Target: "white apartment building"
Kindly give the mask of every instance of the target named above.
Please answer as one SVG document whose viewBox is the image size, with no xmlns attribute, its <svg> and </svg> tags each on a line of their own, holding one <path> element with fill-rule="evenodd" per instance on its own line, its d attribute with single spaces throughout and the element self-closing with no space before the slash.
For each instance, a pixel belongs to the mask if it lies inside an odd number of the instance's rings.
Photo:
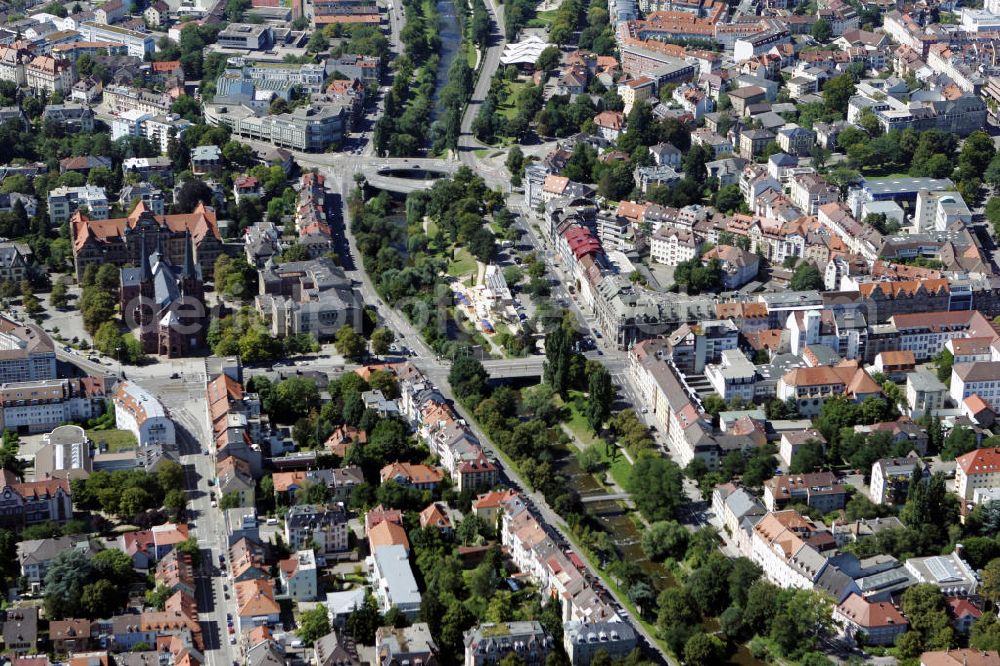
<svg viewBox="0 0 1000 666">
<path fill-rule="evenodd" d="M 112 140 L 116 140 L 127 137 L 140 137 L 145 135 L 144 126 L 145 121 L 153 117 L 153 115 L 144 111 L 134 109 L 120 114 L 112 120 L 111 129 Z"/>
<path fill-rule="evenodd" d="M 972 224 L 972 214 L 960 193 L 956 191 L 938 191 L 922 190 L 918 192 L 912 226 L 914 232 L 944 231 L 955 222 L 964 225 Z"/>
<path fill-rule="evenodd" d="M 982 361 L 970 363 L 961 363 L 953 366 L 950 390 L 950 395 L 956 404 L 960 404 L 967 398 L 973 395 L 977 395 L 988 404 L 993 405 L 1000 401 L 1000 361 Z"/>
<path fill-rule="evenodd" d="M 984 448 L 974 450 L 958 457 L 956 461 L 956 491 L 960 498 L 966 501 L 972 501 L 978 489 L 1000 488 L 1000 448 Z"/>
<path fill-rule="evenodd" d="M 110 206 L 104 188 L 91 185 L 75 187 L 61 186 L 50 191 L 47 199 L 50 222 L 54 225 L 59 225 L 66 221 L 80 208 L 86 208 L 88 217 L 93 220 L 103 220 L 109 218 Z"/>
<path fill-rule="evenodd" d="M 383 613 L 394 607 L 410 619 L 414 618 L 420 613 L 421 596 L 409 562 L 406 550 L 403 546 L 394 544 L 376 547 L 375 552 L 367 559 L 371 576 L 373 590 Z"/>
<path fill-rule="evenodd" d="M 159 147 L 161 154 L 166 154 L 172 134 L 176 140 L 180 141 L 192 123 L 174 114 L 161 114 L 148 117 L 143 124 L 144 133 L 147 138 Z"/>
<path fill-rule="evenodd" d="M 128 430 L 134 434 L 140 447 L 150 444 L 161 444 L 168 447 L 176 446 L 174 423 L 167 415 L 163 406 L 154 396 L 138 385 L 128 381 L 121 381 L 117 386 L 113 396 L 116 418 L 116 428 Z"/>
<path fill-rule="evenodd" d="M 74 76 L 72 64 L 69 60 L 56 59 L 50 56 L 40 56 L 34 58 L 25 68 L 25 79 L 27 87 L 36 94 L 45 93 L 64 93 L 69 91 L 74 83 Z"/>
<path fill-rule="evenodd" d="M 676 266 L 681 263 L 695 258 L 701 245 L 700 239 L 691 231 L 663 226 L 650 237 L 650 254 L 653 261 L 667 265 Z"/>
<path fill-rule="evenodd" d="M 277 596 L 283 596 L 296 601 L 314 601 L 317 597 L 317 565 L 314 552 L 310 548 L 293 553 L 291 557 L 278 563 L 279 572 L 282 594 Z"/>
<path fill-rule="evenodd" d="M 748 401 L 753 401 L 755 394 L 757 379 L 757 372 L 755 366 L 749 361 L 744 353 L 737 349 L 729 349 L 721 352 L 721 362 L 717 364 L 709 364 L 705 366 L 705 376 L 722 399 L 729 401 L 738 398 Z"/>
<path fill-rule="evenodd" d="M 768 513 L 754 526 L 751 538 L 751 559 L 763 569 L 765 578 L 781 588 L 812 589 L 814 583 L 827 567 L 827 561 L 820 551 L 805 540 L 819 532 L 811 521 L 793 509 Z M 827 533 L 831 546 L 833 542 L 832 534 Z"/>
</svg>

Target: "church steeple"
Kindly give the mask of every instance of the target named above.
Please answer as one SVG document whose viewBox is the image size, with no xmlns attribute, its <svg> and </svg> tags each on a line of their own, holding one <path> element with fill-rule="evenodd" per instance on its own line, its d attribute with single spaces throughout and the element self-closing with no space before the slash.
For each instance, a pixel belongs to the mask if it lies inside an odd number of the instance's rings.
<svg viewBox="0 0 1000 666">
<path fill-rule="evenodd" d="M 147 254 L 147 247 L 145 233 L 142 233 L 140 240 L 141 245 L 140 256 L 140 282 L 145 283 L 152 280 L 152 273 Z"/>
<path fill-rule="evenodd" d="M 185 240 L 184 257 L 181 275 L 181 279 L 193 279 L 197 278 L 197 268 L 194 259 L 193 239 L 189 231 L 185 231 Z"/>
</svg>

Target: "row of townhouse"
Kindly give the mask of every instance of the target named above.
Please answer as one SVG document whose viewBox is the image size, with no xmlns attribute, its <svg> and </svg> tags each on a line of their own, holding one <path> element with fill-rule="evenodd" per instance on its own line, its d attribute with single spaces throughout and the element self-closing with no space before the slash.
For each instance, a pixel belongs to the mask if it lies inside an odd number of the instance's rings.
<svg viewBox="0 0 1000 666">
<path fill-rule="evenodd" d="M 70 61 L 46 55 L 37 55 L 20 43 L 15 45 L 0 47 L 0 80 L 9 81 L 19 86 L 24 86 L 36 94 L 68 93 L 75 82 L 73 67 Z"/>
<path fill-rule="evenodd" d="M 563 638 L 573 664 L 587 664 L 597 650 L 603 649 L 613 658 L 622 658 L 637 646 L 635 633 L 618 615 L 613 607 L 591 583 L 585 566 L 577 554 L 561 546 L 535 517 L 519 494 L 508 491 L 498 500 L 501 540 L 516 568 L 535 581 L 543 595 L 559 602 L 567 635 Z M 489 496 L 480 496 L 476 504 L 489 501 Z"/>
<path fill-rule="evenodd" d="M 498 468 L 485 454 L 478 440 L 466 422 L 456 412 L 434 385 L 412 364 L 407 363 L 396 371 L 400 381 L 400 414 L 408 421 L 451 477 L 459 491 L 493 487 L 499 480 Z"/>
<path fill-rule="evenodd" d="M 271 436 L 270 423 L 262 408 L 258 394 L 245 392 L 242 382 L 242 370 L 238 359 L 224 361 L 223 371 L 206 385 L 208 420 L 212 427 L 213 450 L 217 466 L 232 456 L 246 463 L 246 467 L 235 463 L 240 471 L 255 479 L 260 478 L 262 471 L 262 443 L 268 443 Z M 246 501 L 250 496 L 244 495 Z"/>
</svg>

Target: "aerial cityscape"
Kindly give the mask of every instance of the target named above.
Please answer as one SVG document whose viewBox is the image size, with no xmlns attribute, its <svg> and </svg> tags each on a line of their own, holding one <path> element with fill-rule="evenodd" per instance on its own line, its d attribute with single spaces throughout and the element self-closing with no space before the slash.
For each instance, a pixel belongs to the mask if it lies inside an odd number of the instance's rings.
<svg viewBox="0 0 1000 666">
<path fill-rule="evenodd" d="M 836 666 L 1000 666 L 1000 0 L 4 0 L 0 42 L 0 661 L 9 666 Z"/>
</svg>

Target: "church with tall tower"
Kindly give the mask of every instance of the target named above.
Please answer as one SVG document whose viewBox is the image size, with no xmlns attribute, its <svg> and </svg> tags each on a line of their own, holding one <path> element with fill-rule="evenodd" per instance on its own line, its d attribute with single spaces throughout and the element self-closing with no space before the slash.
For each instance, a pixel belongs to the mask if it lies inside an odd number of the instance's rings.
<svg viewBox="0 0 1000 666">
<path fill-rule="evenodd" d="M 163 250 L 161 240 L 157 236 L 155 250 L 149 254 L 144 237 L 141 242 L 139 266 L 122 268 L 120 272 L 120 301 L 122 316 L 139 341 L 144 354 L 157 354 L 171 358 L 188 356 L 204 346 L 209 322 L 209 314 L 204 297 L 204 285 L 201 270 L 195 260 L 195 247 L 190 232 L 185 232 L 183 265 L 172 265 Z"/>
</svg>

